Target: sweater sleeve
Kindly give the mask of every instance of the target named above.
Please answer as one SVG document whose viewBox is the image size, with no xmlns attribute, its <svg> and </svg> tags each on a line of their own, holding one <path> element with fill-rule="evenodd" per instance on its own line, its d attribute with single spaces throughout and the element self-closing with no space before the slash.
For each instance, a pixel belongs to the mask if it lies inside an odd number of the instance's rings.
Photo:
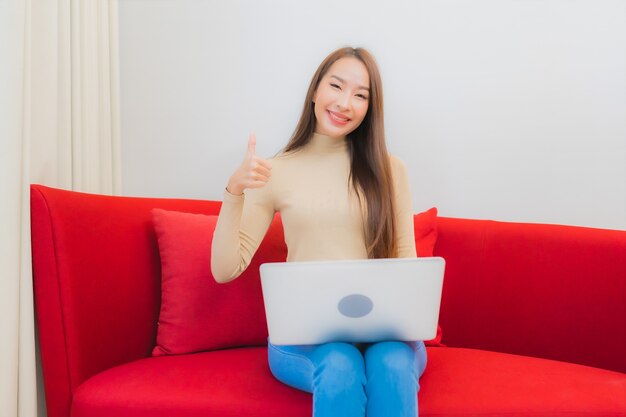
<svg viewBox="0 0 626 417">
<path fill-rule="evenodd" d="M 417 257 L 415 244 L 414 227 L 414 219 L 411 192 L 406 166 L 399 158 L 391 157 L 392 170 L 394 181 L 395 207 L 395 218 L 397 237 L 398 258 L 413 258 Z"/>
<path fill-rule="evenodd" d="M 238 196 L 225 191 L 222 205 L 213 236 L 211 252 L 211 271 L 216 281 L 223 283 L 228 282 L 236 278 L 245 271 L 264 237 L 270 225 L 274 215 L 274 206 L 269 183 L 263 188 L 245 190 L 245 195 Z"/>
</svg>

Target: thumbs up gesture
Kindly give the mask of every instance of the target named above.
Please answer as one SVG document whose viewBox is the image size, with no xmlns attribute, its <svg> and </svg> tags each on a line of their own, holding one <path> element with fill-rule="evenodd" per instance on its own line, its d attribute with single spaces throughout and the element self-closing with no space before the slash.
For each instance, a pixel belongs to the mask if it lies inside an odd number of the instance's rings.
<svg viewBox="0 0 626 417">
<path fill-rule="evenodd" d="M 228 182 L 227 191 L 235 195 L 241 195 L 245 189 L 252 188 L 259 188 L 265 186 L 271 175 L 271 164 L 265 160 L 256 155 L 256 135 L 254 133 L 250 134 L 246 153 L 243 161 L 239 168 L 233 173 Z"/>
</svg>

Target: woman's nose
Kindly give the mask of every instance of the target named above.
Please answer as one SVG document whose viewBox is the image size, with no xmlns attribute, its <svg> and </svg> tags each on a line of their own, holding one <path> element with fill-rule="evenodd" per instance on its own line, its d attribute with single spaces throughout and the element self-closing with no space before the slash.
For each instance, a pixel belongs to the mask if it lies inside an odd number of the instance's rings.
<svg viewBox="0 0 626 417">
<path fill-rule="evenodd" d="M 348 94 L 341 94 L 337 97 L 336 104 L 340 109 L 347 109 L 349 106 L 350 102 Z"/>
</svg>

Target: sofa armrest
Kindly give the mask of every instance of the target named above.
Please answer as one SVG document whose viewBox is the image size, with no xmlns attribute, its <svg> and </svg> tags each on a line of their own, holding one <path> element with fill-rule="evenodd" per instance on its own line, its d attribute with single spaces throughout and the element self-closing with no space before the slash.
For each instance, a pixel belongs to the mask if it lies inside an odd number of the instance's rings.
<svg viewBox="0 0 626 417">
<path fill-rule="evenodd" d="M 452 346 L 471 347 L 560 360 L 626 372 L 626 246 L 626 232 L 578 227 L 439 218 L 439 239 L 434 254 L 446 258 L 447 264 L 441 315 L 445 343 Z"/>
<path fill-rule="evenodd" d="M 157 241 L 152 227 L 150 210 L 155 207 L 197 213 L 218 214 L 220 202 L 174 199 L 114 197 L 74 192 L 34 185 L 31 188 L 31 217 L 33 272 L 36 314 L 38 325 L 48 416 L 53 417 L 68 417 L 72 395 L 77 387 L 88 378 L 106 369 L 144 357 L 148 357 L 155 343 L 160 301 L 160 261 Z"/>
</svg>

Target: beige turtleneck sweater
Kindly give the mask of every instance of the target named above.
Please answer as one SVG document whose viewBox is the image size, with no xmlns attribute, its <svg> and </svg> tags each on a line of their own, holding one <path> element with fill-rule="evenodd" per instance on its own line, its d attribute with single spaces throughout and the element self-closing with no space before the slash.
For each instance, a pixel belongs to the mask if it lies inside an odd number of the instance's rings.
<svg viewBox="0 0 626 417">
<path fill-rule="evenodd" d="M 363 225 L 364 221 L 360 208 L 358 198 L 349 185 L 350 161 L 346 138 L 333 138 L 315 133 L 308 144 L 296 151 L 279 155 L 269 160 L 272 165 L 271 178 L 263 188 L 245 190 L 245 195 L 237 196 L 226 191 L 214 234 L 211 255 L 211 270 L 217 282 L 227 282 L 237 277 L 246 269 L 263 238 L 276 212 L 280 212 L 288 251 L 287 261 L 338 260 L 345 259 L 366 259 L 367 255 Z M 392 156 L 391 161 L 394 184 L 398 249 L 398 257 L 416 257 L 414 238 L 412 203 L 406 169 L 402 161 Z"/>
</svg>

